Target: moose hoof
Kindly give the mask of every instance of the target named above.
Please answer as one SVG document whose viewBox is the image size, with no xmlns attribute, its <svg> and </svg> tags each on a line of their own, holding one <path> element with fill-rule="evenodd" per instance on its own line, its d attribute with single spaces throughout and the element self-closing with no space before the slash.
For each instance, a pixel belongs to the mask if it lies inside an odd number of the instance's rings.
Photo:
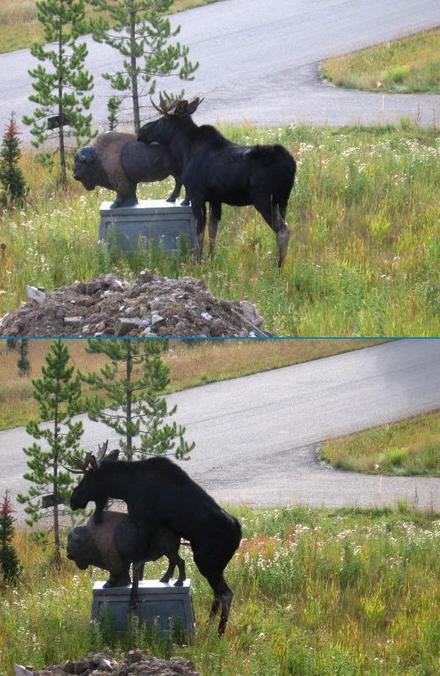
<svg viewBox="0 0 440 676">
<path fill-rule="evenodd" d="M 174 584 L 175 587 L 182 587 L 183 585 L 183 581 L 178 579 Z"/>
</svg>

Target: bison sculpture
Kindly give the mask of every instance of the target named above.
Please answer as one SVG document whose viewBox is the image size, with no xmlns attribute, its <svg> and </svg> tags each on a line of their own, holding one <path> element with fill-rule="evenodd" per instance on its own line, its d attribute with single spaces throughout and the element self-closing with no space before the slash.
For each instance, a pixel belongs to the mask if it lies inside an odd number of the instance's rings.
<svg viewBox="0 0 440 676">
<path fill-rule="evenodd" d="M 171 175 L 175 180 L 175 188 L 166 201 L 173 202 L 179 197 L 182 185 L 179 167 L 167 147 L 159 144 L 146 144 L 139 142 L 134 134 L 111 131 L 99 135 L 92 146 L 84 146 L 75 153 L 73 173 L 75 179 L 82 183 L 85 188 L 90 191 L 99 186 L 115 191 L 118 195 L 110 207 L 114 208 L 135 206 L 138 202 L 137 195 L 137 183 L 161 181 Z M 183 204 L 189 204 L 185 198 Z"/>
<path fill-rule="evenodd" d="M 109 587 L 126 586 L 131 584 L 130 573 L 130 565 L 134 563 L 134 592 L 137 593 L 137 580 L 142 578 L 143 564 L 150 561 L 155 561 L 164 556 L 168 558 L 169 564 L 167 570 L 159 581 L 168 584 L 174 573 L 175 567 L 178 566 L 179 574 L 174 586 L 182 586 L 185 579 L 185 565 L 183 560 L 179 555 L 180 538 L 175 532 L 163 527 L 157 530 L 144 549 L 141 562 L 137 560 L 140 545 L 138 530 L 127 514 L 113 511 L 103 511 L 102 520 L 98 525 L 91 516 L 85 525 L 75 527 L 69 531 L 67 543 L 67 557 L 75 562 L 78 567 L 83 570 L 92 565 L 108 571 L 111 575 L 104 586 Z"/>
</svg>

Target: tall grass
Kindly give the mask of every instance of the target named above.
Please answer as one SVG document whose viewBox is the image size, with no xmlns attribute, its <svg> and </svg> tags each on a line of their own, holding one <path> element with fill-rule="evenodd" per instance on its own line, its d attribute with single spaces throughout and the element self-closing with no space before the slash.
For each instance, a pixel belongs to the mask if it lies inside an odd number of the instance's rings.
<svg viewBox="0 0 440 676">
<path fill-rule="evenodd" d="M 354 471 L 403 475 L 427 475 L 440 476 L 440 413 L 436 412 L 393 423 L 345 437 L 328 441 L 321 445 L 321 456 L 336 467 Z"/>
<path fill-rule="evenodd" d="M 382 91 L 399 93 L 406 92 L 417 92 L 440 93 L 440 28 L 425 31 L 349 54 L 328 59 L 323 64 L 323 75 L 339 86 L 374 91 Z"/>
<path fill-rule="evenodd" d="M 297 180 L 286 217 L 293 231 L 285 266 L 280 272 L 276 265 L 276 245 L 273 233 L 254 209 L 225 207 L 214 260 L 198 264 L 190 257 L 170 257 L 151 249 L 128 260 L 97 242 L 98 207 L 106 191 L 86 193 L 79 184 L 71 185 L 66 195 L 56 189 L 55 179 L 28 156 L 22 165 L 32 188 L 28 205 L 23 210 L 0 215 L 0 241 L 6 244 L 0 264 L 0 315 L 17 307 L 26 296 L 27 283 L 51 289 L 113 269 L 125 275 L 145 267 L 170 276 L 192 275 L 204 279 L 212 293 L 227 299 L 248 299 L 256 304 L 265 321 L 265 328 L 278 335 L 438 335 L 440 331 L 440 245 L 439 234 L 440 134 L 435 130 L 424 131 L 406 126 L 402 128 L 354 128 L 341 130 L 288 127 L 275 129 L 225 128 L 228 136 L 247 143 L 282 142 L 298 157 Z M 160 197 L 168 194 L 170 183 L 142 186 L 141 197 Z"/>
<path fill-rule="evenodd" d="M 79 657 L 92 650 L 102 650 L 115 654 L 132 647 L 161 656 L 180 654 L 194 661 L 202 675 L 240 676 L 246 674 L 308 674 L 318 676 L 369 674 L 437 674 L 440 669 L 440 572 L 438 561 L 440 538 L 440 520 L 438 516 L 375 510 L 365 511 L 331 511 L 290 508 L 256 511 L 243 508 L 235 510 L 243 525 L 245 539 L 225 573 L 235 593 L 226 636 L 219 640 L 215 626 L 208 619 L 212 591 L 196 569 L 188 552 L 184 552 L 193 587 L 197 633 L 188 645 L 182 646 L 151 640 L 142 632 L 118 638 L 106 630 L 100 631 L 90 623 L 91 586 L 95 579 L 105 579 L 97 569 L 80 573 L 67 561 L 58 575 L 51 567 L 48 552 L 42 553 L 23 532 L 17 538 L 18 551 L 24 566 L 23 578 L 17 590 L 6 590 L 0 597 L 0 673 L 12 673 L 14 663 L 27 664 L 37 667 Z M 147 574 L 153 579 L 163 572 L 163 562 L 149 566 Z"/>
</svg>

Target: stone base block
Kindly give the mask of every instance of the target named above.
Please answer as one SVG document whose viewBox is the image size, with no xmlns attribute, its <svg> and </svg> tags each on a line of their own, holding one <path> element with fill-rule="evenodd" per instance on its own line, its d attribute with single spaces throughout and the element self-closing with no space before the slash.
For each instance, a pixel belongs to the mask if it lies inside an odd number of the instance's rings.
<svg viewBox="0 0 440 676">
<path fill-rule="evenodd" d="M 193 251 L 195 247 L 196 231 L 191 207 L 175 203 L 169 203 L 163 200 L 142 200 L 138 205 L 131 207 L 111 208 L 111 202 L 102 202 L 100 211 L 99 240 L 108 241 L 115 237 L 119 245 L 125 252 L 131 253 L 142 243 L 154 242 L 161 245 L 168 251 L 179 251 L 182 246 L 182 240 L 185 239 L 189 250 Z"/>
<path fill-rule="evenodd" d="M 168 585 L 155 580 L 144 580 L 139 583 L 139 602 L 135 612 L 140 622 L 154 627 L 160 633 L 167 634 L 171 631 L 176 631 L 187 638 L 194 632 L 195 623 L 191 597 L 191 581 L 187 578 L 182 587 L 174 587 L 174 579 Z M 104 581 L 97 581 L 93 587 L 92 620 L 101 620 L 104 614 L 110 617 L 116 631 L 123 631 L 127 629 L 129 605 L 131 586 L 124 587 L 104 588 Z"/>
</svg>

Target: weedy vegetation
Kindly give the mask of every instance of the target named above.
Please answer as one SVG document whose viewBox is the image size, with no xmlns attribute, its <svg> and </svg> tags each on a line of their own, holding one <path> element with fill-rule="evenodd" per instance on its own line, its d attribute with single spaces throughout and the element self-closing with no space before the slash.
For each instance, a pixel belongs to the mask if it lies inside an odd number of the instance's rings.
<svg viewBox="0 0 440 676">
<path fill-rule="evenodd" d="M 162 356 L 164 362 L 170 370 L 170 385 L 166 392 L 174 391 L 302 362 L 374 345 L 379 341 L 359 339 L 346 339 L 328 340 L 315 339 L 311 340 L 242 341 L 221 341 L 192 340 L 187 342 L 170 341 L 170 347 Z M 25 375 L 19 371 L 17 364 L 20 352 L 9 350 L 6 341 L 0 341 L 0 430 L 23 425 L 31 418 L 35 418 L 38 410 L 32 391 L 32 379 L 39 377 L 51 341 L 35 340 L 28 343 L 30 371 Z M 87 340 L 66 340 L 72 363 L 76 369 L 85 374 L 102 367 L 105 362 L 103 356 L 86 352 Z M 89 392 L 85 384 L 82 391 Z"/>
<path fill-rule="evenodd" d="M 329 462 L 335 467 L 343 469 L 370 473 L 408 475 L 423 475 L 440 476 L 440 412 L 435 412 L 389 424 L 370 430 L 345 437 L 328 441 L 321 445 L 321 457 Z"/>
<path fill-rule="evenodd" d="M 339 86 L 372 91 L 381 91 L 395 93 L 440 93 L 440 28 L 436 28 L 392 41 L 382 43 L 376 46 L 349 54 L 331 58 L 326 60 L 323 65 L 323 76 Z"/>
<path fill-rule="evenodd" d="M 248 299 L 256 304 L 268 330 L 277 335 L 326 336 L 438 335 L 440 331 L 440 255 L 438 186 L 440 182 L 440 134 L 436 129 L 422 130 L 405 123 L 402 127 L 330 129 L 295 126 L 269 129 L 223 127 L 223 131 L 234 140 L 250 144 L 280 142 L 293 152 L 298 161 L 298 176 L 285 218 L 293 232 L 283 270 L 277 269 L 274 235 L 254 208 L 225 208 L 214 259 L 197 264 L 188 253 L 169 257 L 158 247 L 142 248 L 128 261 L 115 245 L 96 244 L 100 201 L 111 196 L 103 190 L 88 193 L 72 180 L 65 194 L 57 188 L 56 175 L 36 164 L 32 156 L 23 157 L 22 167 L 30 189 L 25 207 L 0 214 L 0 315 L 16 308 L 26 296 L 26 284 L 52 289 L 113 270 L 128 276 L 144 268 L 173 277 L 191 275 L 203 279 L 213 294 L 226 299 Z M 143 185 L 140 192 L 143 198 L 158 198 L 168 194 L 172 183 Z"/>
<path fill-rule="evenodd" d="M 96 569 L 80 572 L 66 559 L 58 572 L 50 565 L 48 552 L 36 545 L 28 533 L 22 531 L 16 535 L 15 544 L 24 570 L 17 588 L 3 591 L 0 597 L 0 673 L 12 673 L 15 662 L 38 667 L 80 657 L 93 650 L 107 651 L 114 655 L 134 647 L 159 656 L 182 655 L 194 661 L 201 674 L 240 676 L 246 674 L 308 674 L 318 676 L 369 674 L 434 674 L 440 671 L 440 571 L 438 561 L 440 538 L 440 515 L 416 513 L 410 510 L 310 510 L 292 507 L 267 510 L 252 510 L 244 507 L 234 510 L 242 522 L 245 538 L 225 573 L 235 593 L 228 629 L 223 639 L 218 639 L 215 624 L 209 624 L 206 610 L 211 598 L 209 586 L 195 568 L 190 555 L 184 553 L 193 586 L 197 633 L 186 646 L 174 645 L 134 626 L 126 636 L 116 637 L 108 623 L 100 627 L 90 623 L 91 584 L 103 574 Z M 164 569 L 160 563 L 148 566 L 147 577 L 158 577 Z"/>
</svg>

